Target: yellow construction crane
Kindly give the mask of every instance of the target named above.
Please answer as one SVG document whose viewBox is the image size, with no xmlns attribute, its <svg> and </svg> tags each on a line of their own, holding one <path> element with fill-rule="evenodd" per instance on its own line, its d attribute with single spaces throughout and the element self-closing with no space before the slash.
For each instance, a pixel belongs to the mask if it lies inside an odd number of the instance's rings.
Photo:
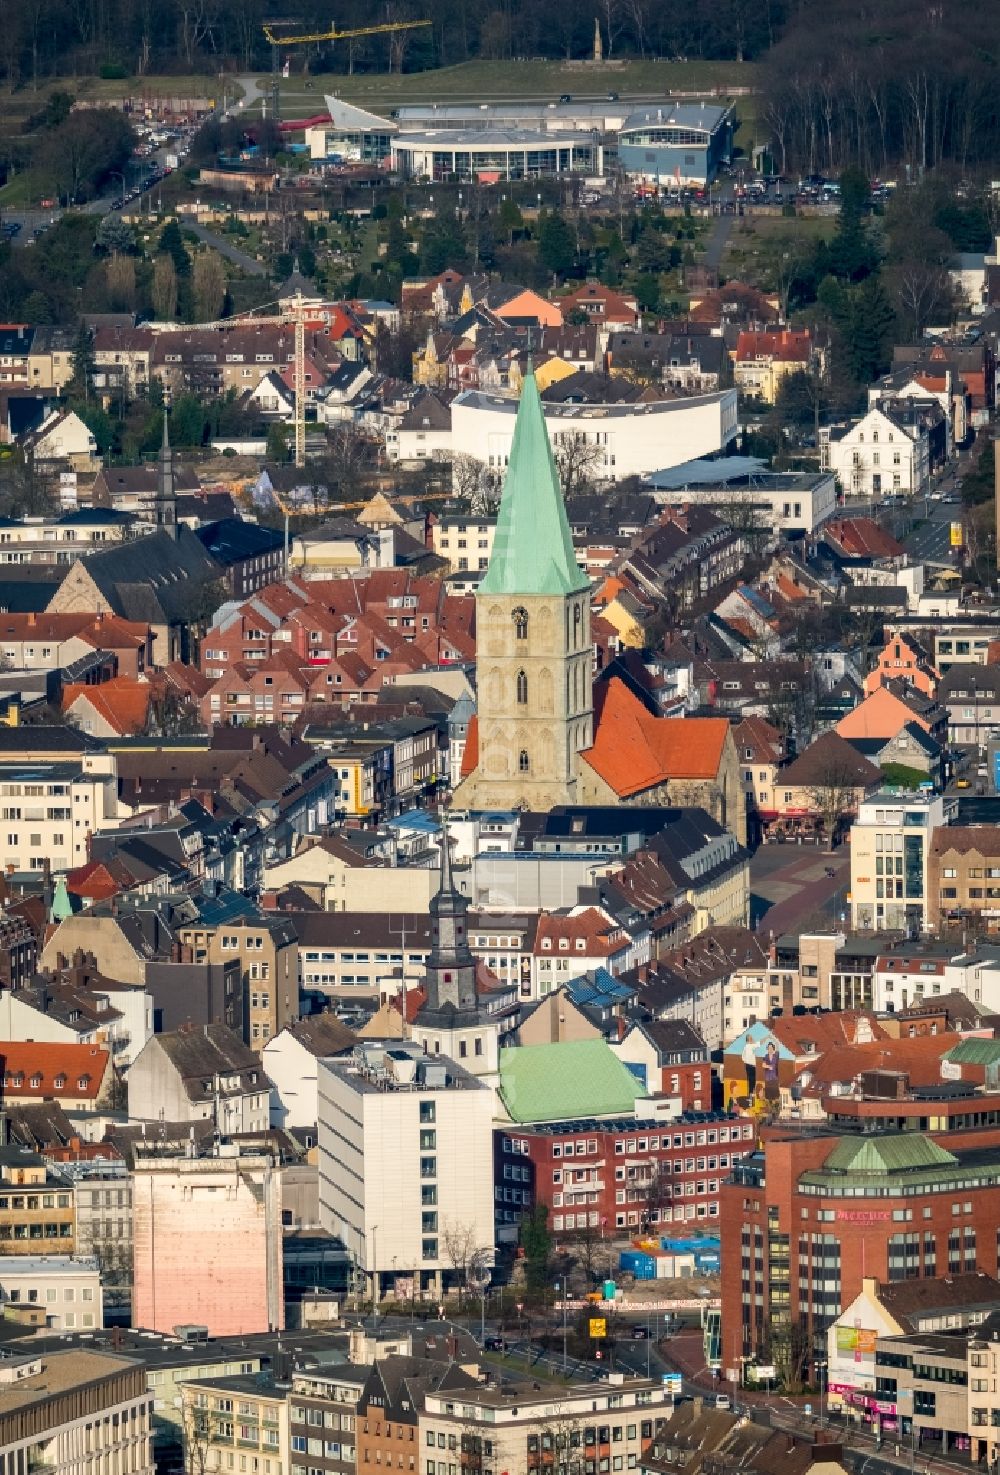
<svg viewBox="0 0 1000 1475">
<path fill-rule="evenodd" d="M 276 21 L 262 23 L 262 30 L 272 50 L 272 118 L 276 123 L 280 117 L 280 48 L 293 45 L 319 44 L 365 36 L 383 34 L 426 27 L 432 24 L 430 19 L 390 22 L 338 31 L 334 26 L 327 32 L 282 35 L 275 30 Z"/>
<path fill-rule="evenodd" d="M 370 26 L 340 30 L 332 29 L 326 32 L 295 35 L 279 35 L 274 30 L 274 23 L 269 22 L 263 23 L 262 27 L 265 37 L 271 45 L 277 47 L 300 44 L 318 44 L 363 36 L 380 34 L 429 26 L 433 22 L 429 19 L 411 21 L 391 22 Z"/>
</svg>

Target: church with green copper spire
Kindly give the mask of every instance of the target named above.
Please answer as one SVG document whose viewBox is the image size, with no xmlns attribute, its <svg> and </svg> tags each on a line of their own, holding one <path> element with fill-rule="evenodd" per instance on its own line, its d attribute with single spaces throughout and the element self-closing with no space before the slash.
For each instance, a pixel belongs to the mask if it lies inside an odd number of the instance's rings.
<svg viewBox="0 0 1000 1475">
<path fill-rule="evenodd" d="M 523 385 L 489 567 L 479 587 L 483 594 L 574 594 L 588 587 L 588 581 L 577 564 L 558 476 L 535 376 L 529 369 Z"/>
<path fill-rule="evenodd" d="M 476 594 L 477 644 L 477 712 L 468 747 L 475 764 L 456 790 L 454 805 L 472 810 L 551 807 L 576 802 L 579 756 L 593 741 L 590 616 L 590 582 L 576 560 L 564 502 L 535 377 L 529 369 L 524 382 L 502 496 L 492 557 Z"/>
</svg>

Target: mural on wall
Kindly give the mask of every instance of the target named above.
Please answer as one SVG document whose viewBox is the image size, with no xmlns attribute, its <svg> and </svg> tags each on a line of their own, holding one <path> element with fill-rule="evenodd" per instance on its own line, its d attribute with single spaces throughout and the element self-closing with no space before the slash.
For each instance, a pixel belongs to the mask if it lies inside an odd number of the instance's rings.
<svg viewBox="0 0 1000 1475">
<path fill-rule="evenodd" d="M 723 1074 L 725 1107 L 740 1114 L 757 1118 L 779 1115 L 781 1106 L 781 1088 L 791 1084 L 794 1062 L 791 1053 L 760 1023 L 752 1026 L 726 1048 Z"/>
</svg>

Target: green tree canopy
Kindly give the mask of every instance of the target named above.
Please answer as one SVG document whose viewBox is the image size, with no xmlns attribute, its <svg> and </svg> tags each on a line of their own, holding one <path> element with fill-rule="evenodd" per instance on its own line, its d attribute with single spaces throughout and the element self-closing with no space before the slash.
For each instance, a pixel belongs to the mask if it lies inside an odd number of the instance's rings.
<svg viewBox="0 0 1000 1475">
<path fill-rule="evenodd" d="M 544 212 L 539 221 L 537 236 L 540 259 L 545 268 L 561 280 L 571 273 L 575 260 L 575 239 L 573 231 L 562 215 L 557 212 Z"/>
</svg>

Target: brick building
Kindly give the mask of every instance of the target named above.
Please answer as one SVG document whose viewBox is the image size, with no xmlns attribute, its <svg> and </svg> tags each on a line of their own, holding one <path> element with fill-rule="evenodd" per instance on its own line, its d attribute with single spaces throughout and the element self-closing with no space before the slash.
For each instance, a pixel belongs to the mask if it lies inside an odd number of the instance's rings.
<svg viewBox="0 0 1000 1475">
<path fill-rule="evenodd" d="M 1000 1239 L 1000 1128 L 996 1124 L 997 1096 L 984 1097 L 962 1082 L 967 1099 L 977 1110 L 942 1118 L 928 1102 L 918 1121 L 924 1131 L 895 1130 L 899 1101 L 888 1099 L 870 1106 L 884 1112 L 868 1118 L 865 1133 L 766 1129 L 757 1150 L 737 1165 L 721 1189 L 719 1208 L 722 1238 L 722 1361 L 727 1368 L 759 1353 L 768 1361 L 774 1336 L 787 1338 L 788 1328 L 801 1327 L 807 1357 L 828 1328 L 859 1293 L 865 1276 L 887 1282 L 997 1270 Z M 947 1119 L 948 1131 L 935 1130 Z"/>
<path fill-rule="evenodd" d="M 1000 930 L 1000 830 L 995 826 L 945 826 L 933 829 L 927 856 L 927 926 L 932 930 L 951 928 L 966 928 L 971 924 L 991 933 Z"/>
<path fill-rule="evenodd" d="M 517 1220 L 532 1201 L 544 1202 L 550 1210 L 550 1225 L 555 1233 L 600 1226 L 627 1232 L 647 1227 L 706 1221 L 718 1225 L 721 1187 L 728 1173 L 753 1150 L 754 1124 L 722 1113 L 686 1113 L 681 1120 L 661 1125 L 632 1119 L 596 1120 L 512 1126 L 495 1132 L 495 1189 L 498 1224 Z"/>
<path fill-rule="evenodd" d="M 289 1438 L 291 1458 L 290 1475 L 307 1475 L 310 1470 L 321 1475 L 354 1475 L 356 1467 L 356 1418 L 359 1399 L 370 1372 L 369 1367 L 351 1364 L 335 1368 L 314 1368 L 295 1372 L 289 1404 Z"/>
</svg>

